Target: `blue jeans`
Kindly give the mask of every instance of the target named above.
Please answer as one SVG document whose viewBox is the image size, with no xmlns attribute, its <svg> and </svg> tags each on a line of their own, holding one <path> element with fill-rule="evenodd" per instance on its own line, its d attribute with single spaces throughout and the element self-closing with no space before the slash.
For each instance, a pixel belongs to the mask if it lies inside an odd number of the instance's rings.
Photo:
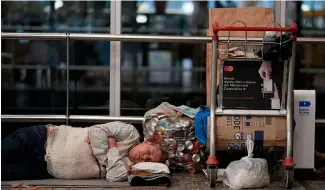
<svg viewBox="0 0 325 190">
<path fill-rule="evenodd" d="M 45 154 L 45 144 L 47 136 L 47 129 L 45 125 L 38 125 L 40 126 L 35 126 L 23 128 L 18 129 L 11 134 L 4 138 L 1 143 L 1 180 L 19 180 L 38 179 L 42 179 L 51 178 L 47 170 L 47 166 L 46 162 L 44 158 Z"/>
</svg>

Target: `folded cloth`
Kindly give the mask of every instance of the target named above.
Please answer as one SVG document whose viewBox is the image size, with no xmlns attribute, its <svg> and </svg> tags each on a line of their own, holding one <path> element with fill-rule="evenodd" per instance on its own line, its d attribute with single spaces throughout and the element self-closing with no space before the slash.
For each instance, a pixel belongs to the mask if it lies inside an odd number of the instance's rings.
<svg viewBox="0 0 325 190">
<path fill-rule="evenodd" d="M 149 175 L 145 174 L 141 174 L 133 173 L 128 176 L 128 181 L 131 186 L 165 186 L 170 187 L 171 183 L 171 179 L 169 174 L 151 174 Z"/>
</svg>

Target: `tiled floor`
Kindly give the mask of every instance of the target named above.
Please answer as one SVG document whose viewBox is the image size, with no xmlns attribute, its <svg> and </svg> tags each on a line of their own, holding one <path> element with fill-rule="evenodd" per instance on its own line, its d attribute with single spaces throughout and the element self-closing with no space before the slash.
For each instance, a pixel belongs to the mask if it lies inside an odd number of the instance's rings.
<svg viewBox="0 0 325 190">
<path fill-rule="evenodd" d="M 185 173 L 181 173 L 179 174 L 173 174 L 172 178 L 173 180 L 172 185 L 173 186 L 167 189 L 182 190 L 201 190 L 210 189 L 209 184 L 207 180 L 203 174 L 190 175 Z M 296 190 L 325 190 L 325 181 L 306 181 L 302 182 L 294 181 L 293 189 Z M 89 188 L 77 186 L 74 187 L 72 186 L 70 187 L 56 187 L 38 188 L 32 190 L 51 190 L 49 189 L 58 190 L 74 189 L 79 190 L 91 189 L 102 190 L 107 189 L 107 188 Z M 263 190 L 266 189 L 275 190 L 279 189 L 284 189 L 284 180 L 280 179 L 272 181 L 271 187 L 262 188 Z M 150 189 L 155 190 L 162 189 L 166 189 L 166 187 L 126 187 L 124 183 L 123 187 L 117 188 L 112 186 L 112 187 L 108 189 L 143 189 L 149 190 Z M 218 183 L 215 189 L 222 190 L 228 190 L 229 188 L 222 184 L 223 183 Z M 8 190 L 13 188 L 8 187 L 6 188 L 1 188 Z M 17 190 L 22 188 L 14 188 Z M 254 190 L 259 190 L 258 188 Z"/>
<path fill-rule="evenodd" d="M 174 175 L 173 178 L 173 187 L 170 188 L 172 189 L 180 189 L 199 190 L 210 189 L 210 187 L 208 181 L 203 174 L 199 174 L 194 176 L 188 175 Z M 271 186 L 267 188 L 262 188 L 265 189 L 285 189 L 284 186 L 284 180 L 277 180 L 272 182 Z M 297 190 L 303 190 L 306 189 L 302 186 L 301 186 L 299 182 L 295 181 L 294 184 L 293 188 Z M 216 189 L 220 190 L 224 190 L 229 189 L 229 188 L 221 183 L 217 183 Z"/>
<path fill-rule="evenodd" d="M 309 186 L 313 189 L 318 190 L 325 190 L 325 181 L 306 181 L 305 183 L 309 184 L 307 185 Z"/>
</svg>

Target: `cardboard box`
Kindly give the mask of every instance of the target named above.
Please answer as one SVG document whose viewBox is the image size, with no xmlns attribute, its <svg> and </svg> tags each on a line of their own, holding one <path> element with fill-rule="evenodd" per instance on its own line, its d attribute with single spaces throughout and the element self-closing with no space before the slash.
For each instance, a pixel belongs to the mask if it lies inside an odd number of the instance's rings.
<svg viewBox="0 0 325 190">
<path fill-rule="evenodd" d="M 286 147 L 286 118 L 282 117 L 263 117 L 241 116 L 216 116 L 216 150 L 228 150 L 228 146 L 232 147 L 236 146 L 241 150 L 246 150 L 245 145 L 247 134 L 251 134 L 253 138 L 255 149 L 261 149 L 265 147 Z M 208 136 L 207 147 L 211 146 L 210 145 L 210 119 L 208 119 Z"/>
<path fill-rule="evenodd" d="M 274 22 L 274 16 L 273 12 L 274 12 L 272 8 L 256 7 L 245 7 L 241 8 L 217 8 L 209 9 L 209 28 L 207 31 L 207 36 L 212 36 L 212 23 L 217 22 L 222 26 L 229 26 L 232 22 L 237 21 L 242 21 L 248 26 L 264 26 L 270 22 Z M 211 74 L 212 49 L 212 44 L 208 42 L 207 46 L 206 57 L 206 78 L 207 100 L 207 105 L 210 106 Z M 247 35 L 249 37 L 263 37 L 265 32 L 248 32 Z M 239 31 L 234 32 L 230 32 L 230 36 L 235 37 L 245 37 L 245 32 Z M 217 64 L 217 86 L 219 83 L 219 78 L 220 60 L 215 64 Z M 228 32 L 222 31 L 224 32 L 219 32 L 219 36 L 226 37 L 228 36 Z M 238 23 L 232 26 L 243 26 L 242 24 Z M 271 24 L 267 26 L 273 27 L 271 26 L 275 26 Z"/>
<path fill-rule="evenodd" d="M 296 164 L 295 168 L 306 169 L 314 169 L 314 161 L 315 139 L 315 120 L 316 98 L 316 94 L 315 90 L 294 90 L 294 118 L 296 122 L 296 125 L 294 129 L 293 142 L 293 157 Z"/>
</svg>

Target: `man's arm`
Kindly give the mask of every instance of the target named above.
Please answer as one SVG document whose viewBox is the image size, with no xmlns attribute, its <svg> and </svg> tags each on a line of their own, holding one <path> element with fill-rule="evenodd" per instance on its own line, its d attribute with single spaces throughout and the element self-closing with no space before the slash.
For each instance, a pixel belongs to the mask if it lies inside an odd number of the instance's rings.
<svg viewBox="0 0 325 190">
<path fill-rule="evenodd" d="M 129 137 L 131 133 L 138 133 L 134 126 L 130 124 L 127 124 L 122 122 L 116 121 L 118 122 L 111 122 L 103 124 L 94 125 L 89 128 L 89 132 L 91 143 L 92 141 L 92 139 L 100 137 L 107 145 L 107 137 L 111 137 L 115 138 L 117 142 L 124 140 L 128 137 Z M 105 138 L 101 138 L 103 136 L 105 136 Z"/>
<path fill-rule="evenodd" d="M 106 154 L 108 150 L 107 143 L 107 139 L 108 137 L 112 137 L 117 141 L 122 141 L 124 140 L 134 133 L 138 134 L 138 133 L 134 126 L 120 122 L 112 122 L 108 123 L 91 126 L 88 131 L 89 140 L 93 150 L 94 155 L 97 157 L 97 156 L 106 157 Z M 101 160 L 99 160 L 100 162 L 101 164 Z"/>
<path fill-rule="evenodd" d="M 116 145 L 116 140 L 113 138 L 109 137 L 108 140 L 108 144 L 109 148 L 107 153 L 107 157 L 106 178 L 109 182 L 114 182 L 123 181 L 127 179 L 128 173 L 128 168 L 123 161 L 122 157 L 120 155 Z"/>
<path fill-rule="evenodd" d="M 139 136 L 138 132 L 135 128 L 135 127 L 129 124 L 126 124 L 122 122 L 110 122 L 110 123 L 95 125 L 90 127 L 88 133 L 90 144 L 92 148 L 94 156 L 95 156 L 100 166 L 101 170 L 101 177 L 103 178 L 105 175 L 105 166 L 107 171 L 108 167 L 106 166 L 108 163 L 108 158 L 118 154 L 118 150 L 115 146 L 115 148 L 110 147 L 110 149 L 109 149 L 107 141 L 108 137 L 112 137 L 117 141 L 122 141 L 133 135 Z"/>
</svg>

